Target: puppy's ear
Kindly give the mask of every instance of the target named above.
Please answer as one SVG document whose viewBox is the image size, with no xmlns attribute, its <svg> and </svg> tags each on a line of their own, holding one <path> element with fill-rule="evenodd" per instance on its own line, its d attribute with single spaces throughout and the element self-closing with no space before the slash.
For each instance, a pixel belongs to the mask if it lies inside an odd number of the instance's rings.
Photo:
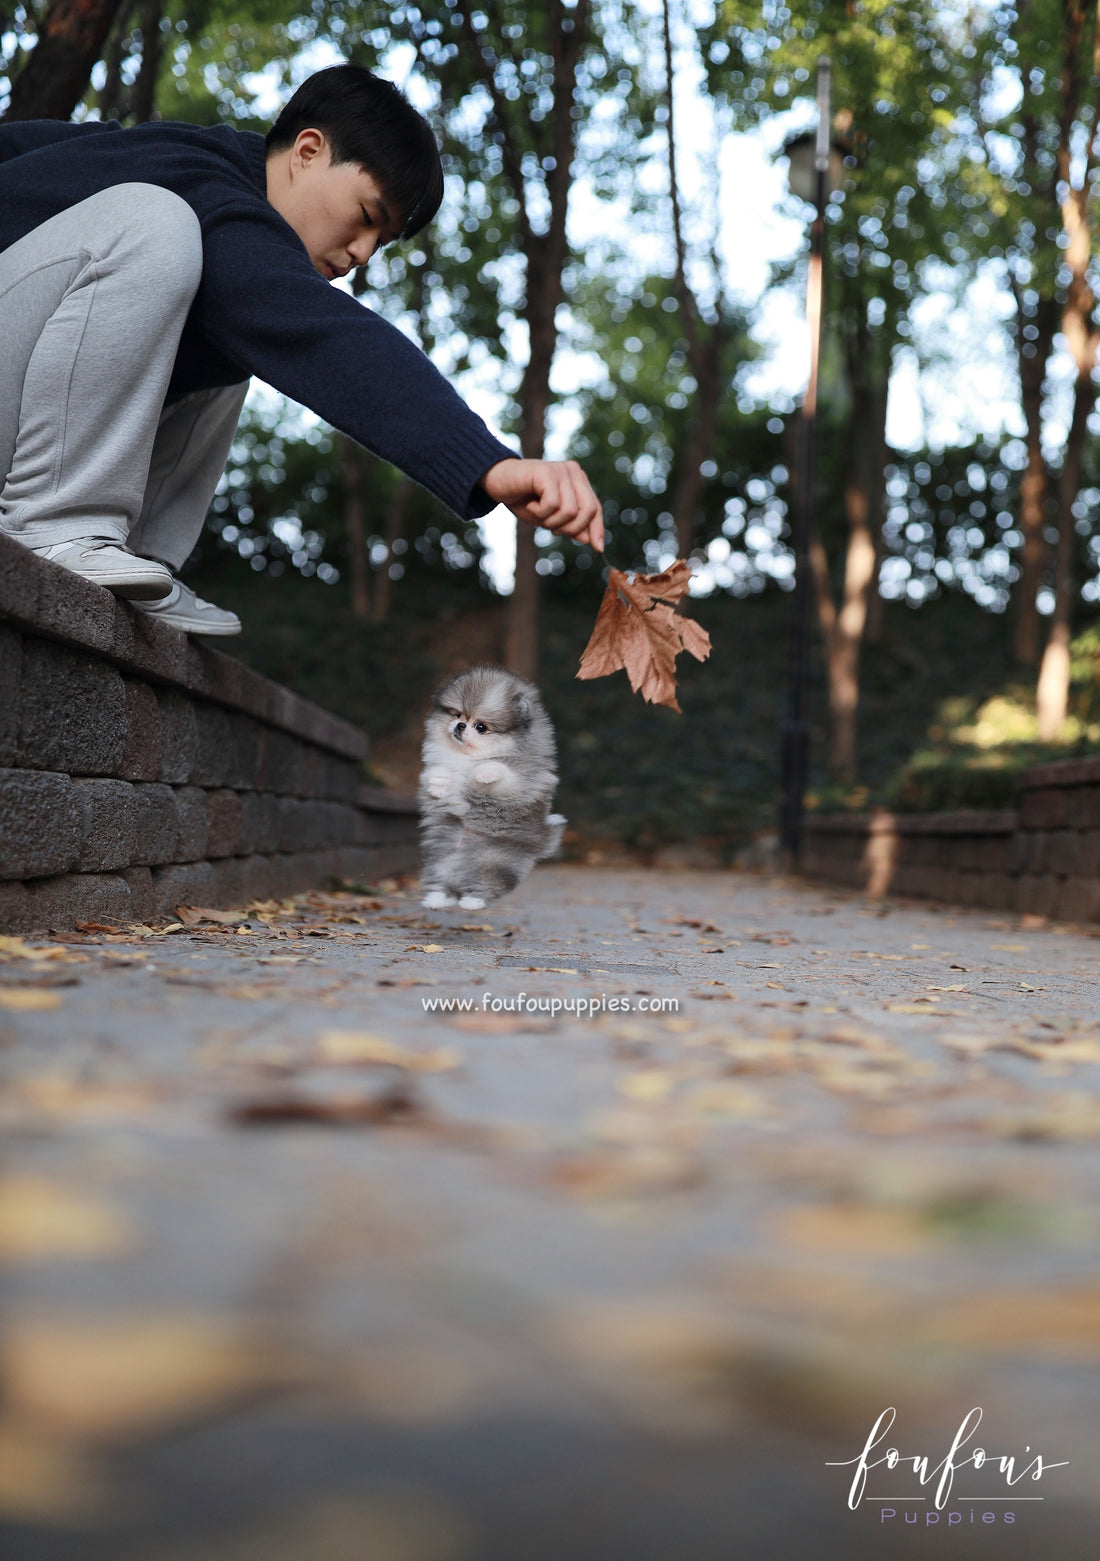
<svg viewBox="0 0 1100 1561">
<path fill-rule="evenodd" d="M 515 695 L 515 707 L 517 715 L 525 722 L 529 720 L 530 716 L 530 704 L 528 699 L 522 694 Z"/>
</svg>

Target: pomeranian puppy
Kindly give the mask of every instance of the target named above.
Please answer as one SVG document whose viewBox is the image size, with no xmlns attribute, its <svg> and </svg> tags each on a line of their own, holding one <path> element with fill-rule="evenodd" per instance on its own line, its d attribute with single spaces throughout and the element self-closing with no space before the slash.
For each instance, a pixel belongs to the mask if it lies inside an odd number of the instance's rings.
<svg viewBox="0 0 1100 1561">
<path fill-rule="evenodd" d="M 516 888 L 539 860 L 552 856 L 559 847 L 566 819 L 547 810 L 557 782 L 555 735 L 536 688 L 502 668 L 482 665 L 457 675 L 438 690 L 427 718 L 419 790 L 423 860 L 423 906 L 433 909 L 456 905 L 476 910 Z"/>
</svg>

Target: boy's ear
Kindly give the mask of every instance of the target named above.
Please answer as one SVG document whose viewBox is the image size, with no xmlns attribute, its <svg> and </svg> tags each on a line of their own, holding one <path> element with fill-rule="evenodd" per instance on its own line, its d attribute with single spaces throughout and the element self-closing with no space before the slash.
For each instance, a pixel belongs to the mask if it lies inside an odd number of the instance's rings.
<svg viewBox="0 0 1100 1561">
<path fill-rule="evenodd" d="M 308 128 L 299 132 L 291 150 L 291 165 L 305 167 L 326 149 L 328 145 L 327 138 L 322 130 L 314 128 Z"/>
</svg>

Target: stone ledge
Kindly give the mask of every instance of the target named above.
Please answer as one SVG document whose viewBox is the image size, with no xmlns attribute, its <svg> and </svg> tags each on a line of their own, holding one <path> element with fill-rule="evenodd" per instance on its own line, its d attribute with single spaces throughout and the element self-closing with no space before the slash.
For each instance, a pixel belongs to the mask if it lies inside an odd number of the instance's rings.
<svg viewBox="0 0 1100 1561">
<path fill-rule="evenodd" d="M 139 867 L 153 868 L 264 853 L 287 853 L 363 846 L 373 849 L 404 843 L 407 859 L 414 855 L 417 813 L 415 798 L 362 788 L 358 805 L 322 798 L 293 798 L 269 792 L 97 778 L 74 778 L 65 773 L 0 768 L 0 881 L 30 879 L 66 873 L 111 873 Z"/>
<path fill-rule="evenodd" d="M 170 919 L 181 904 L 240 909 L 255 901 L 283 898 L 332 881 L 376 878 L 408 869 L 408 845 L 398 843 L 371 847 L 341 847 L 309 852 L 269 854 L 152 868 L 138 867 L 115 873 L 69 873 L 21 882 L 0 883 L 0 930 L 19 934 L 69 930 L 77 921 L 100 920 L 127 922 Z"/>
<path fill-rule="evenodd" d="M 1017 812 L 1010 810 L 960 810 L 949 813 L 894 813 L 883 810 L 868 814 L 806 816 L 805 827 L 807 834 L 834 835 L 852 835 L 864 838 L 870 835 L 1011 835 L 1017 829 Z"/>
<path fill-rule="evenodd" d="M 77 648 L 110 663 L 120 671 L 171 687 L 247 714 L 351 760 L 363 761 L 368 753 L 365 735 L 357 728 L 255 672 L 230 656 L 200 645 L 182 633 L 137 612 L 104 589 L 47 560 L 39 558 L 10 537 L 0 534 L 0 616 L 41 638 Z"/>
<path fill-rule="evenodd" d="M 1021 792 L 1040 788 L 1100 784 L 1100 754 L 1074 759 L 1058 760 L 1023 771 L 1018 781 Z"/>
</svg>

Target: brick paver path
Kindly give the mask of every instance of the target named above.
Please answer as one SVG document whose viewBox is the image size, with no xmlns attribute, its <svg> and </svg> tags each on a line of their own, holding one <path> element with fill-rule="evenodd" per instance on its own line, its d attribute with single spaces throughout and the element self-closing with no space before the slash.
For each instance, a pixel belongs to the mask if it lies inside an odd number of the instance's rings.
<svg viewBox="0 0 1100 1561">
<path fill-rule="evenodd" d="M 0 1117 L 7 1148 L 0 1188 L 0 1252 L 7 1262 L 0 1350 L 0 1500 L 12 1561 L 571 1561 L 927 1555 L 932 1544 L 982 1558 L 1095 1555 L 1098 1526 L 1100 1267 L 1097 954 L 1088 931 L 909 904 L 894 906 L 746 875 L 542 868 L 514 899 L 483 913 L 422 913 L 411 890 L 304 898 L 230 921 L 0 944 Z M 851 1467 L 878 1413 L 898 1410 L 887 1444 L 939 1464 L 968 1410 L 983 1408 L 982 1430 L 962 1448 L 1069 1465 L 1010 1486 L 997 1465 L 961 1467 L 945 1505 L 906 1468 L 871 1470 L 862 1504 L 848 1511 Z"/>
</svg>

